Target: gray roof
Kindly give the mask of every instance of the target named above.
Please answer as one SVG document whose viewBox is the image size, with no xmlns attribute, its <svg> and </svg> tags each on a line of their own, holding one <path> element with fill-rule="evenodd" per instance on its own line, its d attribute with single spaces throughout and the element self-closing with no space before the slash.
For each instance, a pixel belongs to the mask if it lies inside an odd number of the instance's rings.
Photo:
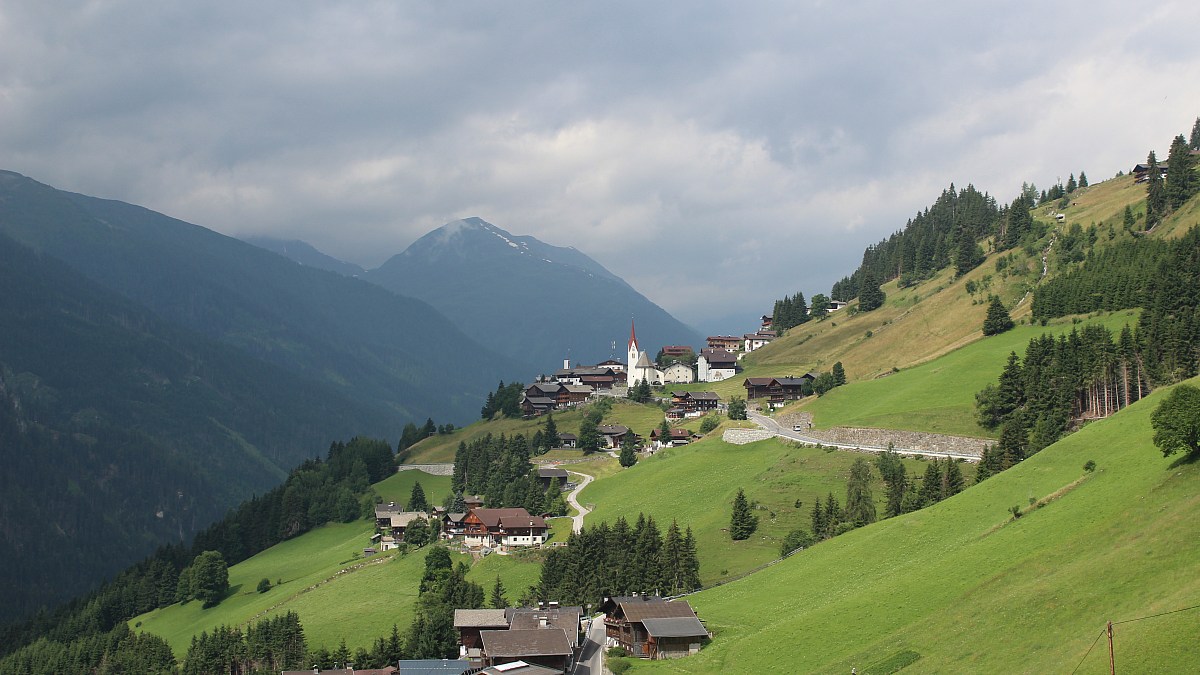
<svg viewBox="0 0 1200 675">
<path fill-rule="evenodd" d="M 510 630 L 529 629 L 539 628 L 543 618 L 550 627 L 561 629 L 568 634 L 568 639 L 579 633 L 583 609 L 579 606 L 568 606 L 564 607 L 538 609 L 532 608 L 523 608 L 510 611 Z"/>
<path fill-rule="evenodd" d="M 532 405 L 537 406 L 542 405 L 547 406 L 551 406 L 555 404 L 556 400 L 546 397 L 541 397 L 533 396 L 535 397 L 526 396 L 525 401 Z"/>
<path fill-rule="evenodd" d="M 504 609 L 455 609 L 454 614 L 454 624 L 455 628 L 468 627 L 484 627 L 489 628 L 509 626 Z"/>
<path fill-rule="evenodd" d="M 709 634 L 697 617 L 656 618 L 647 618 L 642 621 L 648 634 L 656 638 L 685 637 L 701 636 L 705 637 Z"/>
<path fill-rule="evenodd" d="M 539 478 L 557 478 L 564 479 L 568 478 L 568 472 L 564 469 L 553 467 L 542 467 L 537 470 Z"/>
<path fill-rule="evenodd" d="M 565 671 L 534 664 L 530 664 L 520 660 L 487 668 L 481 671 L 479 675 L 561 675 Z"/>
<path fill-rule="evenodd" d="M 484 652 L 488 658 L 499 658 L 554 655 L 569 656 L 572 652 L 571 644 L 563 630 L 554 628 L 544 629 L 488 630 L 481 631 Z"/>
<path fill-rule="evenodd" d="M 720 397 L 714 392 L 692 392 L 690 397 L 695 400 L 720 400 Z"/>
<path fill-rule="evenodd" d="M 399 662 L 400 669 L 398 672 L 404 675 L 461 675 L 471 670 L 472 666 L 468 660 L 457 660 L 415 659 L 413 660 L 403 660 Z M 355 674 L 365 672 L 355 668 Z"/>
<path fill-rule="evenodd" d="M 597 425 L 597 431 L 602 435 L 622 435 L 629 432 L 629 428 L 622 425 Z"/>
</svg>

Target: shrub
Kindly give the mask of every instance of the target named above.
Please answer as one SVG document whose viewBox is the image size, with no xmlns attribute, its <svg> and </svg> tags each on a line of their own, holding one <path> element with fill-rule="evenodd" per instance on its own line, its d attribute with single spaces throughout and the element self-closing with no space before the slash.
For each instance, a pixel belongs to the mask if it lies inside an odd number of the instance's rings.
<svg viewBox="0 0 1200 675">
<path fill-rule="evenodd" d="M 628 655 L 627 650 L 623 647 L 619 646 L 615 646 L 608 649 L 606 653 L 610 657 L 616 658 L 617 657 L 623 657 Z"/>
<path fill-rule="evenodd" d="M 609 671 L 615 675 L 622 675 L 632 667 L 631 663 L 623 658 L 614 658 L 609 660 L 607 665 Z"/>
<path fill-rule="evenodd" d="M 1019 506 L 1020 505 L 1011 506 L 1009 510 L 1012 515 L 1014 519 L 1018 519 L 1023 515 Z"/>
<path fill-rule="evenodd" d="M 264 577 L 258 583 L 257 588 L 257 592 L 262 593 L 269 591 L 273 587 L 269 579 Z"/>
<path fill-rule="evenodd" d="M 1089 473 L 1094 471 L 1096 467 L 1096 463 L 1092 460 L 1088 460 L 1083 467 L 1084 470 Z"/>
<path fill-rule="evenodd" d="M 700 432 L 706 434 L 716 429 L 719 425 L 719 421 L 716 416 L 708 415 L 702 421 L 700 427 Z"/>
</svg>

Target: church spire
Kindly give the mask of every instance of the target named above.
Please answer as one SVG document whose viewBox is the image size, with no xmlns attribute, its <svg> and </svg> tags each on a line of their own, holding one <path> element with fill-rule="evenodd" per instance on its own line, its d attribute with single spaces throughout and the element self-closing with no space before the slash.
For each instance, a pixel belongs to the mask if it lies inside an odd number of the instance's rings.
<svg viewBox="0 0 1200 675">
<path fill-rule="evenodd" d="M 636 336 L 635 331 L 634 321 L 631 317 L 631 332 L 630 339 L 628 345 L 629 348 L 634 348 L 637 344 Z"/>
</svg>

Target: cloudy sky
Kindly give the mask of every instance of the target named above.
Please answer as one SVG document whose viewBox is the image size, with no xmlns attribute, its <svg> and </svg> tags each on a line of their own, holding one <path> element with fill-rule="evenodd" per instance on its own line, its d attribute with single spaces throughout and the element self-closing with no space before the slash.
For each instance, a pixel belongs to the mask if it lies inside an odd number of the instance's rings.
<svg viewBox="0 0 1200 675">
<path fill-rule="evenodd" d="M 476 215 L 512 232 L 583 250 L 682 319 L 708 331 L 751 320 L 786 292 L 822 293 L 857 266 L 864 247 L 894 231 L 949 184 L 972 184 L 1008 202 L 1026 180 L 1044 187 L 1083 169 L 1095 183 L 1165 148 L 1200 115 L 1200 2 L 974 2 L 542 3 L 520 2 L 35 2 L 0 0 L 0 166 L 64 189 L 133 202 L 232 235 L 267 235 L 303 239 L 329 253 L 371 268 L 447 220 Z"/>
</svg>

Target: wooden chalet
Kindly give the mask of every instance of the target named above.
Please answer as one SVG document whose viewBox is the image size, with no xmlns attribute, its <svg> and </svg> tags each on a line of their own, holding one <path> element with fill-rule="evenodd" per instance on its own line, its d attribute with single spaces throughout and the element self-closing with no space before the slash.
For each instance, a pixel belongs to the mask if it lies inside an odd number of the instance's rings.
<svg viewBox="0 0 1200 675">
<path fill-rule="evenodd" d="M 527 395 L 522 397 L 520 405 L 522 413 L 525 417 L 533 417 L 542 415 L 550 412 L 554 410 L 558 407 L 555 400 L 547 397 L 531 397 Z"/>
<path fill-rule="evenodd" d="M 653 660 L 682 657 L 697 653 L 702 643 L 711 636 L 688 603 L 682 599 L 669 602 L 656 597 L 646 596 L 606 598 L 598 610 L 606 614 L 605 623 L 607 643 L 621 646 L 632 656 Z"/>
<path fill-rule="evenodd" d="M 587 401 L 594 393 L 593 387 L 586 385 L 564 385 L 566 392 L 566 405 L 575 405 Z"/>
<path fill-rule="evenodd" d="M 669 437 L 664 438 L 659 429 L 652 430 L 650 434 L 650 441 L 657 447 L 662 447 L 668 445 L 674 446 L 683 445 L 690 443 L 692 435 L 689 430 L 682 428 L 671 428 Z"/>
<path fill-rule="evenodd" d="M 571 665 L 574 650 L 565 631 L 555 628 L 510 629 L 504 630 L 482 630 L 480 633 L 482 645 L 482 659 L 485 667 L 492 667 L 519 661 L 565 672 Z"/>
<path fill-rule="evenodd" d="M 511 547 L 539 546 L 546 541 L 548 533 L 547 525 L 542 517 L 529 514 L 524 508 L 478 509 L 470 510 L 462 520 L 463 528 L 463 538 L 465 545 L 505 550 Z"/>
<path fill-rule="evenodd" d="M 529 386 L 525 391 L 525 396 L 530 398 L 539 397 L 549 398 L 554 401 L 556 406 L 561 407 L 566 405 L 569 401 L 568 392 L 565 385 L 556 381 L 549 382 L 537 382 Z"/>
<path fill-rule="evenodd" d="M 573 448 L 577 447 L 578 438 L 576 434 L 568 432 L 559 432 L 559 439 L 560 447 L 569 448 Z"/>
<path fill-rule="evenodd" d="M 537 470 L 537 479 L 544 490 L 549 488 L 556 478 L 559 482 L 560 488 L 565 485 L 569 480 L 569 476 L 567 471 L 561 468 L 555 467 L 539 467 Z"/>
<path fill-rule="evenodd" d="M 560 369 L 555 372 L 554 379 L 563 385 L 586 386 L 590 387 L 594 390 L 605 389 L 610 389 L 618 382 L 624 382 L 624 365 L 620 364 L 622 369 L 618 371 L 609 366 L 583 367 L 576 367 Z"/>
<path fill-rule="evenodd" d="M 397 544 L 403 542 L 406 529 L 414 520 L 422 519 L 423 520 L 427 519 L 427 514 L 420 512 L 395 512 L 389 514 L 387 525 L 380 527 L 382 531 L 390 535 Z"/>
<path fill-rule="evenodd" d="M 630 429 L 622 425 L 597 425 L 597 431 L 605 441 L 606 447 L 611 448 L 618 448 L 626 434 L 631 433 Z"/>
<path fill-rule="evenodd" d="M 720 396 L 713 392 L 672 391 L 671 409 L 679 408 L 683 410 L 683 417 L 698 417 L 718 409 L 720 401 Z"/>
<path fill-rule="evenodd" d="M 727 336 L 709 336 L 706 341 L 709 349 L 721 349 L 731 351 L 736 351 L 742 348 L 744 338 L 736 336 Z"/>
<path fill-rule="evenodd" d="M 791 376 L 775 378 L 746 378 L 743 384 L 747 393 L 747 400 L 756 399 L 767 399 L 770 405 L 775 406 L 789 400 L 797 400 L 803 397 L 806 388 L 811 387 L 814 376 L 810 373 L 797 377 Z"/>
<path fill-rule="evenodd" d="M 463 521 L 467 514 L 465 513 L 451 513 L 447 512 L 442 517 L 441 537 L 445 539 L 451 539 L 457 536 L 461 536 L 465 534 L 466 528 Z"/>
<path fill-rule="evenodd" d="M 765 330 L 761 330 L 755 333 L 748 333 L 743 336 L 743 351 L 748 352 L 756 350 L 769 343 L 778 337 L 776 331 Z"/>
<path fill-rule="evenodd" d="M 1137 163 L 1130 173 L 1133 175 L 1135 184 L 1145 182 L 1149 179 L 1150 169 L 1150 165 L 1146 163 Z M 1165 161 L 1157 164 L 1161 177 L 1165 178 L 1169 167 L 1167 162 Z"/>
<path fill-rule="evenodd" d="M 375 511 L 376 528 L 383 529 L 390 527 L 391 517 L 392 514 L 403 512 L 403 505 L 400 505 L 395 502 L 376 504 Z"/>
<path fill-rule="evenodd" d="M 483 507 L 484 503 L 483 497 L 478 495 L 468 495 L 464 497 L 464 503 L 468 511 Z"/>
<path fill-rule="evenodd" d="M 678 358 L 694 352 L 693 351 L 692 347 L 683 345 L 667 345 L 662 347 L 662 354 L 667 357 Z"/>
</svg>

